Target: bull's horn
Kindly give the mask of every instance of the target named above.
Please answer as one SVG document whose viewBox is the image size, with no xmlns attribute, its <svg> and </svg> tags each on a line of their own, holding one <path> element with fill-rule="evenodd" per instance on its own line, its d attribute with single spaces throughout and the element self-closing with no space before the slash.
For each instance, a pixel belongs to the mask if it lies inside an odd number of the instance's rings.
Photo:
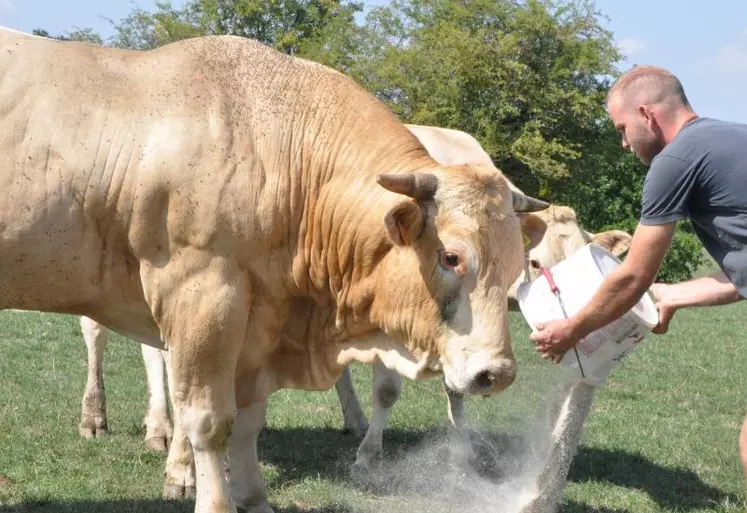
<svg viewBox="0 0 747 513">
<path fill-rule="evenodd" d="M 378 184 L 390 191 L 408 196 L 420 200 L 425 200 L 432 199 L 438 188 L 438 179 L 434 175 L 425 173 L 413 172 L 415 173 L 393 174 L 382 174 L 377 177 Z"/>
<path fill-rule="evenodd" d="M 541 200 L 532 197 L 512 190 L 513 208 L 515 212 L 534 212 L 546 209 L 550 206 L 550 204 Z"/>
</svg>

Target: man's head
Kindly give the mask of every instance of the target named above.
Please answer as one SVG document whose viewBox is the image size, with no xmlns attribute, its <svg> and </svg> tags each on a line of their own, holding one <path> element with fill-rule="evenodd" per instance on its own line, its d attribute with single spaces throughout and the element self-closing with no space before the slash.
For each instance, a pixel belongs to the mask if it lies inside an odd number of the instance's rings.
<svg viewBox="0 0 747 513">
<path fill-rule="evenodd" d="M 670 71 L 654 66 L 636 66 L 619 78 L 609 91 L 607 97 L 607 107 L 611 118 L 622 139 L 623 147 L 630 148 L 643 163 L 650 164 L 654 157 L 671 141 L 682 126 L 694 116 L 693 112 L 680 81 Z"/>
</svg>

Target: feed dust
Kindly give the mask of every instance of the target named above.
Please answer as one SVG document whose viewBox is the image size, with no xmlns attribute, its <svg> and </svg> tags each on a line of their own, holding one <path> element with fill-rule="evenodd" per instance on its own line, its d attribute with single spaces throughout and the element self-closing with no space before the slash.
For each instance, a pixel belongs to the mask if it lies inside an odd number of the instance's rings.
<svg viewBox="0 0 747 513">
<path fill-rule="evenodd" d="M 357 478 L 358 484 L 381 499 L 377 505 L 363 507 L 367 513 L 554 513 L 562 498 L 568 471 L 580 439 L 595 389 L 581 383 L 562 381 L 556 383 L 531 413 L 531 408 L 524 409 L 530 413 L 516 434 L 500 434 L 500 426 L 493 426 L 484 436 L 472 428 L 458 432 L 450 427 L 446 433 L 433 434 L 400 454 L 386 456 L 380 467 Z"/>
</svg>

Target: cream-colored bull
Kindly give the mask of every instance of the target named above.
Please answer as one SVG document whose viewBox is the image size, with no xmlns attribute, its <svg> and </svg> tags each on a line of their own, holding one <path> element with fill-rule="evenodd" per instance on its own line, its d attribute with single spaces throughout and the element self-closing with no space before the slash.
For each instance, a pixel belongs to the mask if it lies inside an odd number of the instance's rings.
<svg viewBox="0 0 747 513">
<path fill-rule="evenodd" d="M 196 512 L 236 511 L 236 505 L 269 511 L 263 492 L 242 481 L 254 464 L 242 438 L 262 422 L 256 402 L 277 387 L 330 388 L 350 361 L 382 364 L 414 380 L 439 375 L 458 394 L 493 394 L 511 385 L 516 371 L 506 323 L 508 289 L 522 271 L 523 249 L 520 223 L 515 211 L 531 202 L 510 190 L 502 174 L 487 166 L 440 166 L 380 102 L 343 75 L 320 65 L 281 54 L 249 39 L 227 36 L 189 39 L 143 53 L 37 38 L 0 28 L 0 238 L 0 307 L 83 315 L 140 342 L 169 349 L 176 416 L 175 440 L 189 440 L 196 470 Z M 230 449 L 231 491 L 223 477 L 222 462 Z"/>
<path fill-rule="evenodd" d="M 624 232 L 615 230 L 592 235 L 580 228 L 573 210 L 562 206 L 550 206 L 548 209 L 523 216 L 524 227 L 544 235 L 536 247 L 530 247 L 527 256 L 527 269 L 510 290 L 509 297 L 510 304 L 515 308 L 514 290 L 520 281 L 538 277 L 540 267 L 550 267 L 587 243 L 594 242 L 617 254 L 624 252 L 629 245 L 630 235 Z M 378 363 L 374 367 L 374 410 L 370 427 L 359 405 L 347 368 L 336 385 L 344 415 L 345 427 L 365 436 L 358 450 L 354 469 L 369 471 L 382 455 L 382 436 L 389 410 L 399 396 L 401 381 L 398 374 L 390 371 Z M 417 135 L 429 152 L 443 163 L 456 164 L 471 162 L 489 163 L 490 159 L 476 140 L 464 132 L 433 127 L 407 125 L 408 129 Z M 160 352 L 144 347 L 144 353 L 151 397 L 145 423 L 147 427 L 146 442 L 151 447 L 164 447 L 162 437 L 170 434 L 170 426 L 163 396 L 163 377 L 153 369 L 163 368 Z M 171 467 L 171 484 L 167 486 L 168 493 L 180 493 L 184 490 L 175 482 L 180 481 L 188 490 L 193 484 L 191 469 L 181 457 L 182 464 L 178 467 Z M 450 394 L 449 412 L 456 427 L 464 427 L 462 397 Z M 83 321 L 84 332 L 89 348 L 96 346 L 95 341 L 103 339 L 90 336 L 87 326 L 91 321 Z M 257 432 L 247 438 L 248 448 L 256 444 Z M 251 479 L 259 480 L 258 470 Z M 558 467 L 558 472 L 563 474 L 563 469 Z M 261 428 L 261 423 L 257 423 L 256 428 Z"/>
</svg>

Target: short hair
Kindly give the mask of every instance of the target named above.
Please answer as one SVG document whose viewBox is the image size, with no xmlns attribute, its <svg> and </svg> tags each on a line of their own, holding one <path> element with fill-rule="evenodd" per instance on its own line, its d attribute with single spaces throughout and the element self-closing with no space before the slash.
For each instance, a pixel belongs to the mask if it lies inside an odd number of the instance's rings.
<svg viewBox="0 0 747 513">
<path fill-rule="evenodd" d="M 607 94 L 607 103 L 615 94 L 627 100 L 635 98 L 637 103 L 679 103 L 689 108 L 691 107 L 681 82 L 674 74 L 664 68 L 648 65 L 636 65 L 617 80 L 609 90 Z"/>
</svg>

